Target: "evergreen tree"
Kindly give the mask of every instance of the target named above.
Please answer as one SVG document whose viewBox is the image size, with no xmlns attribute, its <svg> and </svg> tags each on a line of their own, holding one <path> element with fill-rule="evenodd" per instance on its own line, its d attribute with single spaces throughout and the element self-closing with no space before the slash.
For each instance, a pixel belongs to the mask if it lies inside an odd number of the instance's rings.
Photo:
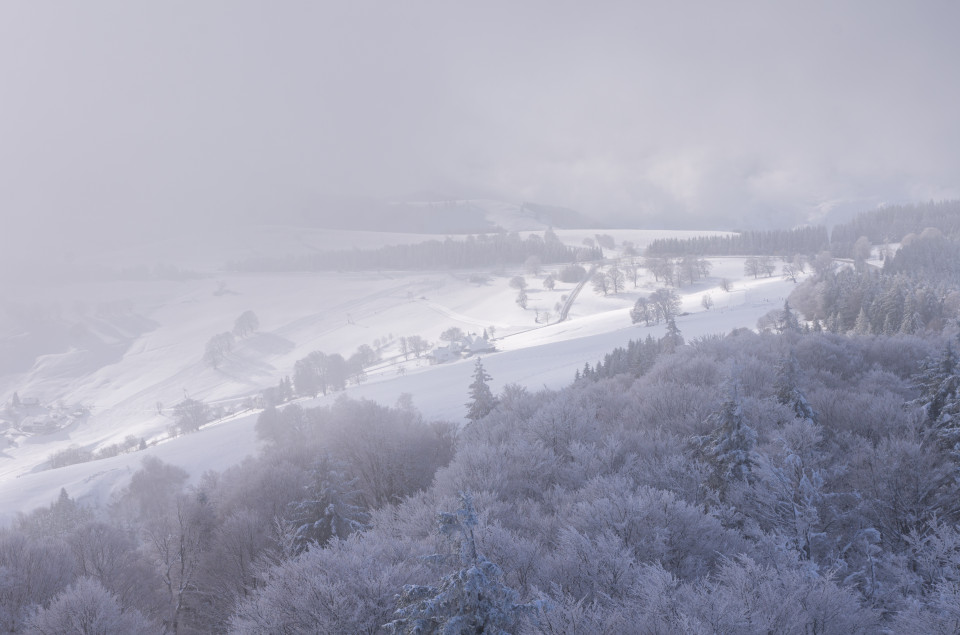
<svg viewBox="0 0 960 635">
<path fill-rule="evenodd" d="M 792 332 L 793 333 L 797 333 L 801 331 L 799 319 L 789 303 L 789 301 L 785 301 L 783 309 L 781 313 L 778 328 L 779 332 L 784 333 Z"/>
<path fill-rule="evenodd" d="M 865 309 L 861 307 L 853 329 L 855 334 L 862 335 L 869 335 L 871 332 L 871 326 L 867 315 Z"/>
<path fill-rule="evenodd" d="M 296 545 L 301 552 L 314 544 L 322 547 L 332 538 L 344 538 L 354 532 L 365 528 L 369 516 L 360 502 L 361 495 L 356 478 L 351 478 L 340 465 L 328 456 L 323 456 L 312 471 L 311 481 L 305 488 L 306 498 L 292 503 Z"/>
<path fill-rule="evenodd" d="M 775 385 L 778 402 L 792 408 L 797 418 L 806 419 L 816 423 L 816 414 L 798 387 L 800 371 L 798 362 L 795 354 L 792 350 L 790 355 L 780 360 L 777 370 L 777 377 Z"/>
<path fill-rule="evenodd" d="M 913 377 L 915 384 L 920 390 L 922 395 L 911 403 L 924 409 L 927 423 L 943 447 L 960 455 L 960 358 L 952 341 L 938 356 L 928 358 L 922 365 L 919 373 Z"/>
<path fill-rule="evenodd" d="M 673 351 L 678 347 L 684 345 L 684 340 L 680 331 L 675 322 L 674 318 L 670 315 L 667 319 L 665 336 L 660 340 L 663 351 L 668 353 Z"/>
<path fill-rule="evenodd" d="M 473 375 L 474 380 L 470 385 L 470 401 L 466 405 L 468 411 L 466 418 L 472 421 L 476 421 L 483 418 L 496 407 L 497 401 L 490 388 L 487 382 L 493 378 L 484 370 L 480 357 L 476 359 L 475 369 Z"/>
<path fill-rule="evenodd" d="M 474 535 L 477 519 L 470 494 L 461 493 L 462 508 L 454 513 L 439 513 L 438 518 L 439 530 L 442 535 L 459 543 L 460 569 L 446 576 L 435 586 L 406 585 L 398 599 L 399 607 L 395 613 L 395 620 L 384 626 L 393 633 L 425 635 L 437 634 L 450 635 L 472 635 L 476 634 L 505 635 L 516 631 L 520 617 L 535 606 L 517 604 L 517 592 L 500 582 L 503 574 L 500 568 L 477 551 Z"/>
<path fill-rule="evenodd" d="M 712 418 L 716 426 L 712 434 L 700 440 L 705 454 L 713 467 L 713 486 L 722 496 L 730 484 L 736 481 L 753 482 L 752 470 L 755 464 L 753 449 L 756 443 L 756 432 L 743 421 L 742 406 L 736 379 L 731 379 L 729 383 L 729 396 Z"/>
</svg>

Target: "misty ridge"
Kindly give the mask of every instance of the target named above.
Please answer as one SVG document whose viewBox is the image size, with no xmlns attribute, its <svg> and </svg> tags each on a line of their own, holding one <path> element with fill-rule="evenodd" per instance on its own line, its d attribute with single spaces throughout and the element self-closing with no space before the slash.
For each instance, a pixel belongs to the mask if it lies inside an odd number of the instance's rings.
<svg viewBox="0 0 960 635">
<path fill-rule="evenodd" d="M 888 6 L 866 1 L 796 6 L 741 0 L 729 4 L 519 3 L 171 3 L 143 5 L 99 0 L 70 6 L 0 3 L 0 633 L 377 634 L 958 633 L 960 628 L 960 123 L 956 115 L 959 5 L 931 0 Z"/>
</svg>

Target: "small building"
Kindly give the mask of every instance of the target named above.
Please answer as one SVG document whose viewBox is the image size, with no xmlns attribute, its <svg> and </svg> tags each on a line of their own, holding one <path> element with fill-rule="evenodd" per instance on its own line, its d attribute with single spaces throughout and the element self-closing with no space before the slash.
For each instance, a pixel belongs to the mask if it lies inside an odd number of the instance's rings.
<svg viewBox="0 0 960 635">
<path fill-rule="evenodd" d="M 468 334 L 456 340 L 452 341 L 447 346 L 439 346 L 433 349 L 428 355 L 431 364 L 438 364 L 453 361 L 457 359 L 466 358 L 479 354 L 493 352 L 497 349 L 486 337 L 472 334 Z"/>
<path fill-rule="evenodd" d="M 466 357 L 478 354 L 487 353 L 496 351 L 495 347 L 486 337 L 475 335 L 467 335 L 464 339 L 464 348 L 461 354 Z"/>
<path fill-rule="evenodd" d="M 19 427 L 22 433 L 45 434 L 56 431 L 59 427 L 55 421 L 47 417 L 35 416 L 28 416 L 21 421 Z"/>
</svg>

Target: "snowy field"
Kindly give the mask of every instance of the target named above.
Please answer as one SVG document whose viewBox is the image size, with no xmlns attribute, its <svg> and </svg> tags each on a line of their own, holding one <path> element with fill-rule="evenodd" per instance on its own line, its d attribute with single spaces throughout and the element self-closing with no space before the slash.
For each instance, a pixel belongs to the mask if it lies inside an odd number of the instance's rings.
<svg viewBox="0 0 960 635">
<path fill-rule="evenodd" d="M 482 357 L 496 392 L 510 382 L 532 389 L 558 388 L 571 382 L 575 371 L 631 339 L 663 335 L 664 326 L 632 326 L 628 312 L 638 297 L 659 287 L 644 269 L 636 287 L 628 280 L 625 292 L 604 297 L 585 285 L 564 322 L 558 324 L 556 307 L 575 285 L 559 282 L 552 291 L 542 287 L 543 278 L 560 267 L 547 267 L 536 277 L 519 270 L 489 271 L 260 274 L 224 273 L 214 267 L 244 252 L 231 242 L 224 250 L 207 249 L 200 258 L 189 262 L 190 245 L 161 245 L 113 256 L 113 262 L 156 263 L 157 254 L 166 253 L 203 272 L 203 277 L 181 281 L 87 282 L 48 290 L 23 287 L 14 291 L 22 304 L 55 302 L 58 319 L 73 324 L 98 346 L 76 347 L 39 357 L 30 369 L 0 376 L 0 395 L 7 402 L 14 393 L 46 403 L 83 404 L 91 414 L 53 433 L 26 435 L 7 430 L 8 446 L 0 446 L 0 521 L 53 500 L 62 486 L 78 499 L 101 503 L 122 486 L 147 453 L 184 468 L 195 478 L 207 470 L 222 470 L 256 452 L 255 409 L 236 413 L 189 435 L 169 438 L 173 405 L 187 397 L 234 408 L 292 372 L 294 362 L 315 350 L 349 356 L 360 346 L 380 342 L 382 361 L 368 370 L 367 381 L 347 387 L 346 396 L 392 404 L 406 392 L 426 418 L 462 422 L 474 360 L 468 359 L 437 365 L 399 352 L 398 337 L 418 335 L 436 344 L 441 331 L 453 326 L 475 333 L 492 330 L 498 351 Z M 778 277 L 755 279 L 743 277 L 743 258 L 714 258 L 709 278 L 682 288 L 684 313 L 676 322 L 686 339 L 756 325 L 758 317 L 780 306 L 795 284 Z M 276 250 L 293 239 L 319 249 L 337 245 L 365 247 L 423 240 L 426 236 L 356 232 L 304 232 L 272 227 L 262 232 L 259 248 Z M 150 445 L 146 450 L 51 470 L 46 465 L 52 453 L 74 445 L 92 451 L 130 437 L 144 438 Z M 237 316 L 251 309 L 260 320 L 259 332 L 241 339 L 216 371 L 202 361 L 205 344 L 215 334 L 231 330 Z M 600 232 L 612 235 L 619 246 L 626 239 L 641 248 L 658 237 L 719 233 L 624 230 L 558 230 L 561 240 L 574 246 Z M 518 307 L 509 279 L 524 274 L 528 284 L 528 309 Z M 306 406 L 325 403 L 339 394 L 300 402 Z M 538 313 L 550 313 L 550 324 L 534 322 Z M 715 305 L 707 311 L 700 302 L 709 293 Z M 719 288 L 724 277 L 733 283 L 729 293 Z M 8 329 L 1 338 L 22 337 Z"/>
</svg>

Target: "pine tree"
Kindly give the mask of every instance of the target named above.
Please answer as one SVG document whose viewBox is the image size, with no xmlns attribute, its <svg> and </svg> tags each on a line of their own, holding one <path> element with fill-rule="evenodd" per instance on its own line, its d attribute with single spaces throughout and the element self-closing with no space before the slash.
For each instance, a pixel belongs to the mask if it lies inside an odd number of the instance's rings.
<svg viewBox="0 0 960 635">
<path fill-rule="evenodd" d="M 911 403 L 924 409 L 928 425 L 935 434 L 942 446 L 955 452 L 960 452 L 960 358 L 952 341 L 938 356 L 928 358 L 922 365 L 920 371 L 913 377 L 915 385 L 921 392 L 921 396 Z"/>
<path fill-rule="evenodd" d="M 459 543 L 460 569 L 446 576 L 435 586 L 406 585 L 398 599 L 399 607 L 395 613 L 396 620 L 384 625 L 392 633 L 426 635 L 470 635 L 479 634 L 502 635 L 515 632 L 521 615 L 537 606 L 517 604 L 517 592 L 500 582 L 503 576 L 501 568 L 478 553 L 474 535 L 477 519 L 471 495 L 460 492 L 462 508 L 454 513 L 439 513 L 438 518 L 439 530 L 442 535 Z M 434 556 L 441 561 L 442 556 Z"/>
<path fill-rule="evenodd" d="M 799 319 L 796 314 L 790 306 L 789 301 L 785 301 L 778 326 L 778 329 L 780 333 L 791 332 L 796 333 L 801 331 Z"/>
<path fill-rule="evenodd" d="M 792 350 L 789 356 L 780 360 L 777 371 L 777 379 L 775 385 L 778 402 L 791 407 L 798 418 L 808 419 L 816 424 L 816 414 L 798 387 L 800 371 L 799 373 L 799 365 L 795 354 Z"/>
<path fill-rule="evenodd" d="M 664 352 L 672 352 L 678 347 L 684 345 L 684 340 L 680 331 L 675 322 L 673 316 L 668 316 L 666 324 L 666 334 L 660 341 Z"/>
<path fill-rule="evenodd" d="M 871 326 L 867 315 L 865 309 L 861 307 L 853 329 L 855 334 L 864 335 L 869 335 L 871 332 Z"/>
<path fill-rule="evenodd" d="M 742 406 L 736 379 L 729 381 L 729 396 L 712 418 L 717 428 L 708 436 L 700 440 L 705 454 L 714 467 L 713 482 L 714 487 L 722 496 L 732 482 L 739 481 L 753 482 L 752 470 L 755 464 L 753 449 L 756 443 L 756 433 L 743 420 Z"/>
<path fill-rule="evenodd" d="M 470 385 L 470 401 L 466 405 L 468 411 L 466 418 L 472 421 L 476 421 L 483 418 L 493 410 L 497 405 L 497 401 L 490 388 L 487 382 L 493 378 L 484 370 L 480 357 L 476 359 L 475 369 L 473 375 L 474 380 Z"/>
<path fill-rule="evenodd" d="M 369 516 L 359 501 L 361 497 L 356 478 L 351 478 L 339 464 L 328 456 L 323 456 L 312 471 L 311 481 L 305 488 L 306 499 L 292 503 L 296 546 L 297 550 L 302 551 L 307 549 L 312 545 L 324 546 L 331 538 L 345 538 L 350 534 L 365 528 Z"/>
</svg>

